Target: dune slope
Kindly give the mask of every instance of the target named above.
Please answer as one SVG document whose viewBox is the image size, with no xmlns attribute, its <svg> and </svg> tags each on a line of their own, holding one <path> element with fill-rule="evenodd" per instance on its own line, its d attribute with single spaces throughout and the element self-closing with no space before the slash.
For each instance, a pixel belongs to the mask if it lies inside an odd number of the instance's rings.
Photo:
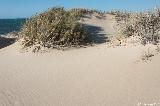
<svg viewBox="0 0 160 106">
<path fill-rule="evenodd" d="M 138 106 L 138 103 L 159 103 L 160 95 L 159 88 L 160 90 L 160 76 L 160 55 L 157 55 L 151 59 L 153 60 L 146 63 L 144 62 L 137 62 L 141 53 L 144 48 L 143 46 L 122 47 L 108 48 L 107 43 L 103 43 L 92 47 L 76 49 L 72 50 L 64 51 L 60 51 L 54 50 L 48 53 L 19 53 L 19 46 L 18 42 L 14 44 L 4 48 L 0 50 L 0 105 L 3 106 Z M 104 30 L 101 30 L 104 36 L 115 33 L 113 29 L 114 18 L 109 15 L 103 19 L 95 18 L 95 17 L 85 20 L 86 24 L 93 26 L 101 27 Z"/>
</svg>

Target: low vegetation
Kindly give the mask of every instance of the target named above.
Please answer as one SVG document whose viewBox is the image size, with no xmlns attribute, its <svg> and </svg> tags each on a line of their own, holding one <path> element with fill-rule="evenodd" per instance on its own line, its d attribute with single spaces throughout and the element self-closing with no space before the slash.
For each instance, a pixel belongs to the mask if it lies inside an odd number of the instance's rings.
<svg viewBox="0 0 160 106">
<path fill-rule="evenodd" d="M 91 42 L 91 39 L 89 38 L 89 34 L 87 31 L 79 21 L 85 14 L 90 13 L 97 12 L 93 10 L 81 9 L 77 9 L 65 10 L 64 8 L 60 8 L 54 7 L 56 8 L 49 9 L 49 10 L 45 12 L 34 16 L 27 20 L 26 24 L 23 27 L 19 34 L 23 40 L 22 43 L 23 47 L 29 47 L 35 45 L 40 45 L 44 47 L 51 48 L 59 48 L 75 46 L 85 45 Z"/>
<path fill-rule="evenodd" d="M 125 37 L 136 36 L 140 36 L 141 38 L 141 43 L 143 44 L 150 43 L 157 44 L 159 42 L 160 38 L 160 10 L 158 9 L 157 9 L 153 11 L 139 13 L 127 12 L 119 12 L 121 11 L 111 12 L 116 16 L 116 20 L 118 24 L 118 32 L 119 32 L 121 36 Z"/>
<path fill-rule="evenodd" d="M 86 15 L 87 14 L 93 14 L 95 13 L 100 15 L 104 15 L 106 13 L 95 10 L 85 9 L 73 9 L 67 10 L 63 8 L 55 7 L 43 13 L 39 14 L 36 15 L 27 20 L 20 32 L 19 33 L 21 39 L 22 37 L 22 44 L 24 48 L 31 47 L 35 45 L 39 45 L 43 47 L 60 49 L 66 47 L 78 47 L 84 45 L 91 44 L 89 43 L 95 42 L 91 39 L 89 31 L 85 28 L 83 24 L 80 23 L 80 19 Z M 122 12 L 118 11 L 112 12 L 110 13 L 114 15 L 117 22 L 118 33 L 116 37 L 115 38 L 122 43 L 119 39 L 124 38 L 122 41 L 126 38 L 132 37 L 136 36 L 137 38 L 135 42 L 137 42 L 140 37 L 140 42 L 145 45 L 145 44 L 149 43 L 158 44 L 160 41 L 160 9 L 156 9 L 156 10 L 145 12 L 138 13 L 132 12 Z"/>
</svg>

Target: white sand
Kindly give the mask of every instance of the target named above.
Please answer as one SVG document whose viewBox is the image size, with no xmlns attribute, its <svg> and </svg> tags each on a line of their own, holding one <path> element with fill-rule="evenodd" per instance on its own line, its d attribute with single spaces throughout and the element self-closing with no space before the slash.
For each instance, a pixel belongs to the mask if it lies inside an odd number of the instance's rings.
<svg viewBox="0 0 160 106">
<path fill-rule="evenodd" d="M 141 53 L 144 48 L 143 46 L 132 46 L 109 48 L 107 47 L 107 43 L 97 45 L 93 47 L 84 48 L 65 51 L 60 51 L 54 50 L 49 53 L 19 53 L 19 45 L 20 44 L 16 43 L 5 48 L 0 49 L 0 106 L 138 106 L 138 102 L 145 103 L 160 103 L 160 55 L 154 56 L 151 61 L 147 62 L 137 62 Z M 107 28 L 113 21 L 109 21 L 110 22 L 106 26 Z M 111 29 L 109 32 L 110 33 L 114 32 Z M 99 23 L 95 22 L 94 25 Z M 105 30 L 105 26 L 102 26 Z M 92 19 L 89 21 L 93 21 Z M 110 28 L 112 29 L 112 25 Z M 108 23 L 108 16 L 107 21 Z"/>
</svg>

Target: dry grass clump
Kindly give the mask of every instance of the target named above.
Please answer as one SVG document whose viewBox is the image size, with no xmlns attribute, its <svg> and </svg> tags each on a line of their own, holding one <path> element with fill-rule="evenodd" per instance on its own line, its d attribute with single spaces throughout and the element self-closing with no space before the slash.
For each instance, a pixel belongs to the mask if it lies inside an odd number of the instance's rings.
<svg viewBox="0 0 160 106">
<path fill-rule="evenodd" d="M 155 56 L 154 55 L 149 49 L 141 55 L 141 60 L 145 62 L 149 61 L 150 59 L 151 61 L 151 57 Z"/>
<path fill-rule="evenodd" d="M 157 45 L 156 51 L 159 53 L 160 53 L 160 45 Z"/>
<path fill-rule="evenodd" d="M 22 44 L 25 47 L 29 47 L 35 45 L 40 45 L 44 47 L 51 48 L 60 48 L 67 47 L 84 45 L 92 41 L 89 38 L 89 34 L 83 26 L 83 25 L 78 22 L 83 15 L 89 11 L 81 9 L 76 9 L 66 10 L 63 8 L 58 8 L 56 7 L 38 15 L 36 15 L 30 18 L 23 27 L 21 31 L 20 32 L 21 38 L 23 39 Z"/>
<path fill-rule="evenodd" d="M 116 17 L 117 22 L 119 27 L 118 26 L 119 32 L 120 34 L 126 37 L 135 36 L 140 36 L 141 38 L 141 42 L 142 44 L 146 44 L 147 42 L 157 44 L 159 42 L 160 38 L 160 10 L 158 9 L 153 11 L 147 12 L 138 13 L 124 12 L 119 12 L 121 11 L 114 12 L 114 14 Z"/>
</svg>

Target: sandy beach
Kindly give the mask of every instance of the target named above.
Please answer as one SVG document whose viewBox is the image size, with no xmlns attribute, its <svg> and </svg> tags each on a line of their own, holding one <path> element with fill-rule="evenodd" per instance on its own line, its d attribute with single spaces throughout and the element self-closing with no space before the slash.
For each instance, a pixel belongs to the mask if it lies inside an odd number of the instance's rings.
<svg viewBox="0 0 160 106">
<path fill-rule="evenodd" d="M 143 106 L 146 104 L 160 103 L 160 83 L 160 54 L 156 54 L 156 55 L 146 62 L 140 61 L 140 57 L 144 51 L 148 48 L 155 47 L 152 45 L 123 46 L 109 47 L 107 42 L 105 43 L 100 43 L 90 47 L 67 50 L 64 51 L 60 50 L 53 50 L 49 52 L 43 53 L 21 52 L 20 49 L 21 48 L 19 42 L 11 44 L 11 42 L 0 48 L 0 106 Z M 102 30 L 95 34 L 103 34 L 104 36 L 111 35 L 115 35 L 115 28 L 113 27 L 115 23 L 114 17 L 110 15 L 106 15 L 104 19 L 97 18 L 95 17 L 84 19 L 84 23 L 93 26 L 99 27 L 104 30 Z"/>
</svg>

